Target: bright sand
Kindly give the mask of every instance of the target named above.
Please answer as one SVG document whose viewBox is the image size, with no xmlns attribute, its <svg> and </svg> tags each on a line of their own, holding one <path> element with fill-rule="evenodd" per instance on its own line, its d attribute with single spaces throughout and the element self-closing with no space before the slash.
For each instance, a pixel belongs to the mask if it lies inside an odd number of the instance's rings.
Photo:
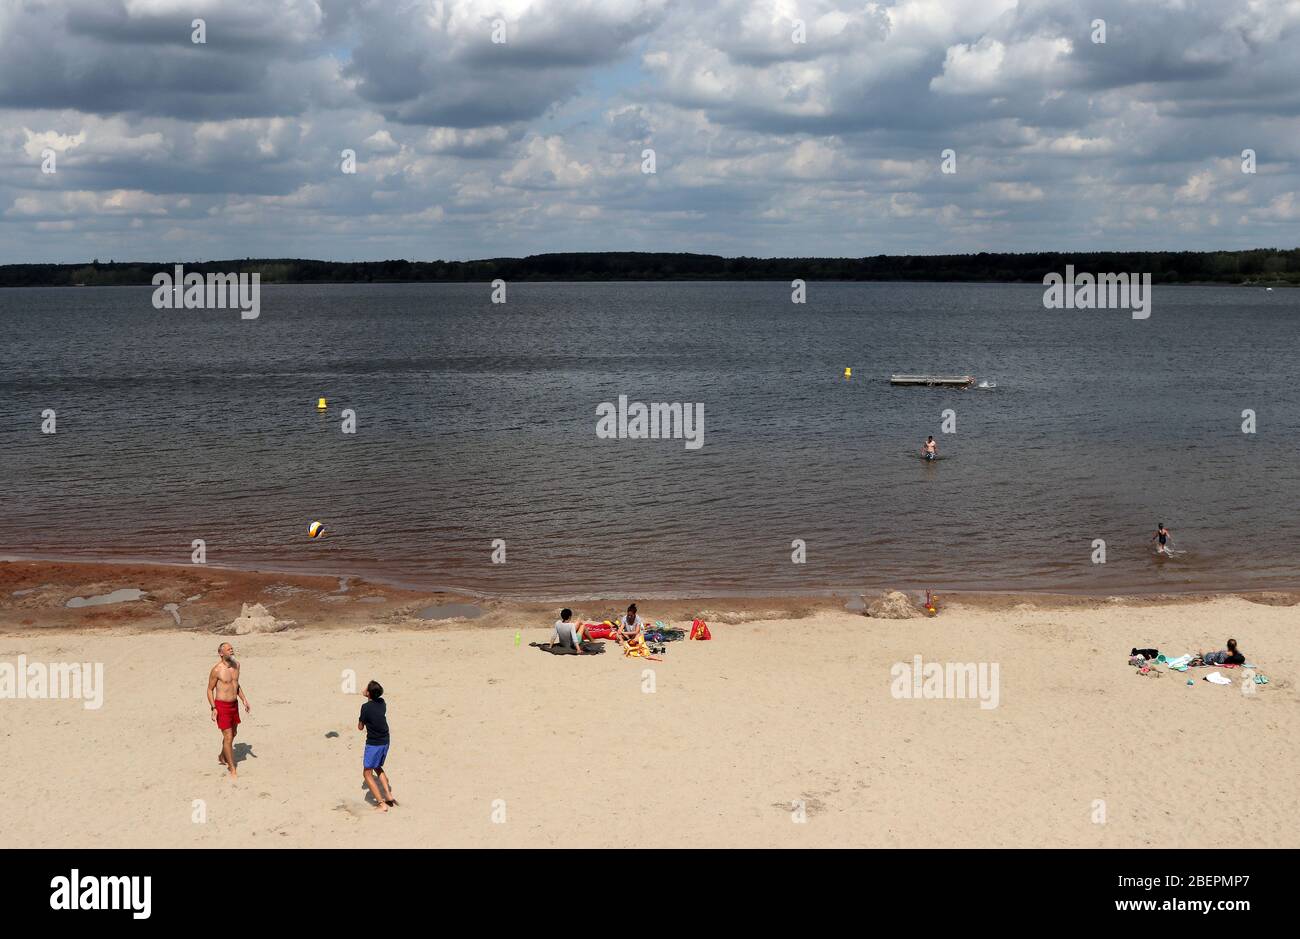
<svg viewBox="0 0 1300 939">
<path fill-rule="evenodd" d="M 805 618 L 712 625 L 713 642 L 672 642 L 662 663 L 624 659 L 616 649 L 583 659 L 546 655 L 527 643 L 546 639 L 550 629 L 526 627 L 516 648 L 513 628 L 469 624 L 418 631 L 396 627 L 303 628 L 276 634 L 235 637 L 253 710 L 236 739 L 248 748 L 233 785 L 216 761 L 221 736 L 210 721 L 203 691 L 219 637 L 210 631 L 33 630 L 3 623 L 0 660 L 103 662 L 106 699 L 98 711 L 71 700 L 3 700 L 0 842 L 7 846 L 370 846 L 1091 846 L 1300 847 L 1300 746 L 1296 686 L 1300 609 L 1227 597 L 1193 602 L 1103 601 L 1053 607 L 1039 601 L 992 610 L 949 605 L 938 618 L 891 621 L 823 610 Z M 388 766 L 400 806 L 382 817 L 363 801 L 359 696 L 339 690 L 348 669 L 386 685 L 393 742 Z M 1126 662 L 1129 647 L 1153 645 L 1174 653 L 1217 647 L 1231 634 L 1272 681 L 1252 694 L 1242 694 L 1239 669 L 1225 688 L 1200 680 L 1209 669 L 1139 678 Z M 998 664 L 998 707 L 985 710 L 976 699 L 906 699 L 891 695 L 891 665 L 924 661 Z M 794 822 L 795 801 L 803 802 L 807 822 Z"/>
</svg>

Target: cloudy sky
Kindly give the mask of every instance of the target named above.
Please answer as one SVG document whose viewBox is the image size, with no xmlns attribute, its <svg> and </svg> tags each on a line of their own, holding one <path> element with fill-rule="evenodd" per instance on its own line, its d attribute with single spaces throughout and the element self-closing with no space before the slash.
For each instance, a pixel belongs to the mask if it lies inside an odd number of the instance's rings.
<svg viewBox="0 0 1300 939">
<path fill-rule="evenodd" d="M 1300 0 L 322 0 L 0 0 L 0 262 L 274 257 L 455 259 L 578 250 L 663 250 L 771 256 L 1110 248 L 1208 249 L 1300 245 Z M 1241 172 L 1246 148 L 1256 152 L 1257 173 Z M 356 173 L 344 173 L 342 150 L 356 152 Z M 945 149 L 955 151 L 956 173 L 941 171 Z M 654 149 L 656 173 L 643 173 L 644 150 Z M 206 43 L 193 42 L 195 18 L 205 21 Z M 1105 43 L 1095 42 L 1097 19 L 1105 21 Z"/>
</svg>

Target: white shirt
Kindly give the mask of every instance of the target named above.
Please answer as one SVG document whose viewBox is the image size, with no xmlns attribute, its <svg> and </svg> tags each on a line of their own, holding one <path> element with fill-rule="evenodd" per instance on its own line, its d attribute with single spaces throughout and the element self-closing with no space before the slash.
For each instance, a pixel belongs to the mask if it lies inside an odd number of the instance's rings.
<svg viewBox="0 0 1300 939">
<path fill-rule="evenodd" d="M 566 622 L 562 620 L 557 620 L 554 625 L 553 635 L 551 640 L 552 644 L 559 644 L 572 645 L 576 648 L 578 644 L 579 640 L 575 621 Z"/>
</svg>

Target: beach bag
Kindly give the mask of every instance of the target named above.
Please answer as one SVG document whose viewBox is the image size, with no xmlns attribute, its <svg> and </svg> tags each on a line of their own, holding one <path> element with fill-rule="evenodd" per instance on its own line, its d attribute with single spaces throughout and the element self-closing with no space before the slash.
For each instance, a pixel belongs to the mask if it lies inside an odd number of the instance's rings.
<svg viewBox="0 0 1300 939">
<path fill-rule="evenodd" d="M 707 625 L 703 620 L 697 618 L 693 620 L 689 636 L 690 640 L 711 640 L 711 634 Z"/>
</svg>

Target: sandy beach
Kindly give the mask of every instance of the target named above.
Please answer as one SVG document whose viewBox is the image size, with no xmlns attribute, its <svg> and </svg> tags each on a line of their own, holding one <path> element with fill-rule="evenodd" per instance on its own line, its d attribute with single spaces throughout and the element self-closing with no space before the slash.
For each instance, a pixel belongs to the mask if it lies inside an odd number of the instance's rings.
<svg viewBox="0 0 1300 939">
<path fill-rule="evenodd" d="M 102 702 L 5 697 L 0 782 L 11 795 L 0 807 L 0 842 L 17 847 L 395 846 L 1300 847 L 1295 637 L 1300 610 L 1288 596 L 1114 599 L 1019 597 L 945 600 L 938 617 L 886 621 L 821 605 L 712 603 L 712 642 L 670 642 L 661 662 L 623 658 L 616 647 L 588 658 L 549 656 L 528 644 L 547 640 L 555 613 L 545 605 L 490 604 L 479 619 L 416 620 L 410 611 L 437 599 L 354 583 L 339 601 L 325 601 L 336 581 L 187 569 L 10 563 L 0 565 L 0 663 L 103 663 Z M 301 621 L 281 632 L 234 636 L 252 709 L 238 733 L 239 780 L 233 784 L 216 761 L 221 738 L 209 718 L 203 690 L 224 627 L 239 613 L 239 591 Z M 364 800 L 357 715 L 363 698 L 343 690 L 349 675 L 385 684 L 393 741 L 388 767 L 400 806 L 382 817 Z M 1174 654 L 1218 647 L 1232 635 L 1270 683 L 1246 687 L 1237 669 L 1227 687 L 1203 681 L 1210 668 L 1141 677 L 1125 662 L 1131 646 L 1154 646 Z M 989 694 L 917 699 L 898 672 L 923 662 L 984 664 Z M 56 601 L 77 589 L 149 587 L 145 600 L 70 610 Z M 223 599 L 182 613 L 182 627 L 158 610 L 163 598 L 205 585 Z M 691 603 L 641 604 L 645 617 L 687 626 Z M 618 609 L 612 602 L 579 610 L 590 618 Z"/>
</svg>

